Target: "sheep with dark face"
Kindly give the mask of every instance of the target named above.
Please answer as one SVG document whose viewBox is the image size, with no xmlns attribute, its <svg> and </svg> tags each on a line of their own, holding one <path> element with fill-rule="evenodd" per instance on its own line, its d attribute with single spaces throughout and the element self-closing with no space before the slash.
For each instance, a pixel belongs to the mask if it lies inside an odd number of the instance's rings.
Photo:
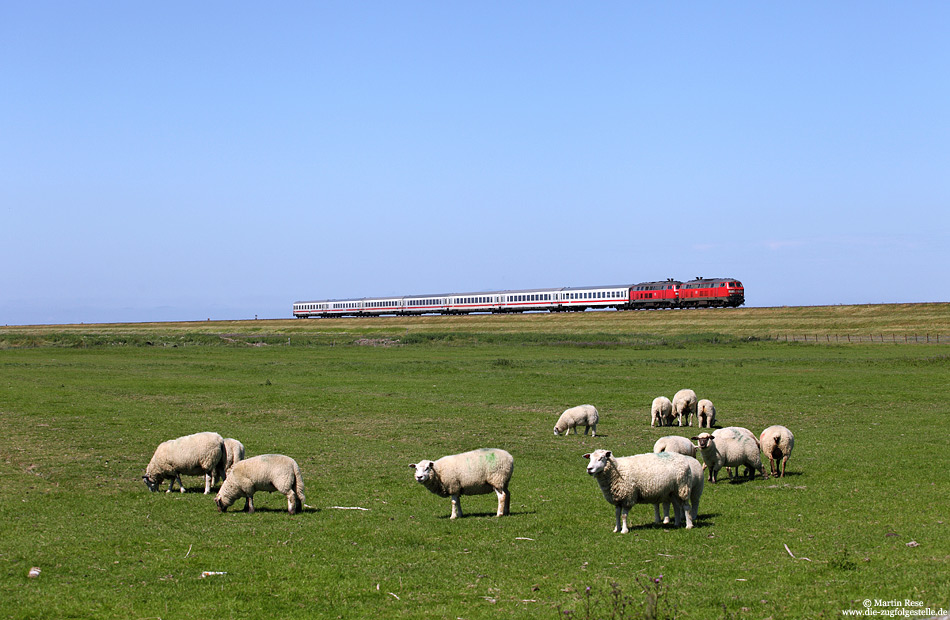
<svg viewBox="0 0 950 620">
<path fill-rule="evenodd" d="M 511 495 L 508 488 L 513 470 L 513 457 L 506 450 L 483 448 L 467 452 L 443 457 L 437 460 L 423 460 L 408 466 L 415 471 L 415 480 L 437 495 L 451 498 L 451 520 L 463 517 L 459 499 L 463 495 L 487 494 L 494 491 L 498 498 L 497 517 L 510 514 Z"/>
<path fill-rule="evenodd" d="M 150 491 L 156 492 L 165 479 L 170 480 L 167 492 L 171 492 L 177 480 L 181 493 L 185 492 L 180 475 L 205 475 L 205 494 L 210 493 L 214 475 L 224 480 L 226 451 L 223 438 L 216 432 L 202 432 L 162 442 L 157 448 L 147 467 L 143 480 Z"/>
<path fill-rule="evenodd" d="M 760 435 L 759 440 L 762 451 L 769 457 L 770 465 L 770 473 L 774 476 L 779 474 L 779 463 L 781 466 L 781 473 L 780 477 L 784 477 L 786 466 L 794 446 L 794 436 L 788 428 L 780 425 L 774 425 L 765 429 Z"/>
</svg>

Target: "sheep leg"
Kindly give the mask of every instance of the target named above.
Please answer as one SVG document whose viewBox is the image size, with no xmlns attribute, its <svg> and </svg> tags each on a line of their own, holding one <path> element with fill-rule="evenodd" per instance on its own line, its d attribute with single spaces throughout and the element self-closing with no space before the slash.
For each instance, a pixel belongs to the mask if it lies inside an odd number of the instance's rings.
<svg viewBox="0 0 950 620">
<path fill-rule="evenodd" d="M 288 513 L 292 515 L 296 513 L 297 502 L 297 498 L 295 493 L 292 489 L 287 493 L 288 507 Z"/>
<path fill-rule="evenodd" d="M 498 505 L 496 513 L 496 516 L 500 517 L 509 514 L 510 500 L 509 493 L 504 489 L 495 489 L 498 500 Z"/>
<path fill-rule="evenodd" d="M 592 437 L 596 437 L 596 424 L 591 427 L 591 433 Z"/>
<path fill-rule="evenodd" d="M 243 511 L 250 513 L 254 513 L 253 497 L 249 494 L 246 498 L 246 502 Z"/>
<path fill-rule="evenodd" d="M 616 509 L 616 524 L 614 532 L 618 532 L 625 534 L 629 532 L 628 523 L 628 515 L 630 508 L 625 506 L 620 506 L 618 505 Z"/>
<path fill-rule="evenodd" d="M 673 507 L 674 519 L 674 527 L 680 527 L 682 520 L 683 509 L 682 505 L 682 501 L 677 496 L 673 495 L 670 499 L 672 503 Z"/>
<path fill-rule="evenodd" d="M 782 458 L 781 467 L 781 473 L 780 477 L 784 478 L 788 457 L 786 456 Z M 776 467 L 776 469 L 776 475 L 778 472 Z"/>
<path fill-rule="evenodd" d="M 692 529 L 694 526 L 694 511 L 689 503 L 683 503 L 681 509 L 686 522 L 686 529 Z"/>
<path fill-rule="evenodd" d="M 212 486 L 213 480 L 213 475 L 210 473 L 205 473 L 205 489 L 204 494 L 209 494 Z"/>
<path fill-rule="evenodd" d="M 462 512 L 460 504 L 460 494 L 455 494 L 451 496 L 451 504 L 452 508 L 451 519 L 456 519 L 462 517 Z"/>
<path fill-rule="evenodd" d="M 612 532 L 616 533 L 621 531 L 621 518 L 622 506 L 618 505 L 615 508 L 615 528 Z"/>
</svg>

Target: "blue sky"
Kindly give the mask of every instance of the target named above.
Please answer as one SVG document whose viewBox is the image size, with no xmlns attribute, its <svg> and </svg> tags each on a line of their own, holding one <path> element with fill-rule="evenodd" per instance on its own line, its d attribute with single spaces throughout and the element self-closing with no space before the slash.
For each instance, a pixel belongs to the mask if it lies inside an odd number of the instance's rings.
<svg viewBox="0 0 950 620">
<path fill-rule="evenodd" d="M 950 297 L 950 4 L 943 2 L 426 3 L 52 2 L 4 2 L 0 12 L 0 324 L 264 318 L 290 317 L 293 301 L 358 296 L 624 283 L 658 279 L 727 276 L 744 281 L 748 306 L 948 301 Z"/>
</svg>

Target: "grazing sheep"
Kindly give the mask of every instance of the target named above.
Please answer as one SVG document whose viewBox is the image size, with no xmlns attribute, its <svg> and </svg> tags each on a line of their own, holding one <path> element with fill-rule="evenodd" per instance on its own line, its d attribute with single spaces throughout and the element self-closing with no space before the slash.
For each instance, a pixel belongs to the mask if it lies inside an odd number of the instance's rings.
<svg viewBox="0 0 950 620">
<path fill-rule="evenodd" d="M 615 507 L 615 532 L 629 533 L 627 519 L 629 511 L 636 503 L 650 503 L 655 505 L 655 523 L 660 523 L 657 505 L 664 502 L 672 502 L 674 509 L 675 525 L 680 526 L 681 516 L 685 514 L 687 530 L 693 526 L 692 511 L 684 511 L 684 505 L 689 503 L 694 486 L 692 470 L 685 456 L 670 452 L 643 454 L 625 457 L 614 457 L 610 451 L 600 449 L 583 456 L 590 460 L 586 471 L 596 479 L 607 501 Z M 703 479 L 700 469 L 699 485 Z"/>
<path fill-rule="evenodd" d="M 768 455 L 770 463 L 770 473 L 777 476 L 779 472 L 777 461 L 780 461 L 781 467 L 781 475 L 778 477 L 784 477 L 787 462 L 790 457 L 794 444 L 794 437 L 791 431 L 786 427 L 779 425 L 774 425 L 765 429 L 761 434 L 759 438 L 760 445 L 763 451 Z"/>
<path fill-rule="evenodd" d="M 685 415 L 687 427 L 692 425 L 690 415 L 697 413 L 697 397 L 694 391 L 690 389 L 681 389 L 673 397 L 672 402 L 673 416 L 679 420 L 679 426 L 683 426 L 683 418 Z"/>
<path fill-rule="evenodd" d="M 245 458 L 245 447 L 239 440 L 231 438 L 225 438 L 224 443 L 226 452 L 225 465 L 225 473 L 237 462 Z M 219 482 L 218 477 L 215 475 L 215 483 Z"/>
<path fill-rule="evenodd" d="M 665 436 L 657 440 L 654 445 L 653 452 L 657 453 L 662 452 L 672 452 L 695 458 L 697 448 L 688 438 L 679 436 Z"/>
<path fill-rule="evenodd" d="M 578 425 L 585 425 L 585 436 L 590 429 L 592 436 L 596 436 L 596 428 L 599 418 L 598 410 L 592 405 L 587 404 L 570 408 L 564 411 L 559 418 L 554 428 L 554 435 L 567 434 L 573 428 L 576 435 Z"/>
<path fill-rule="evenodd" d="M 660 426 L 672 426 L 673 420 L 672 403 L 668 397 L 661 396 L 654 399 L 651 406 L 651 427 Z"/>
<path fill-rule="evenodd" d="M 513 457 L 506 450 L 483 448 L 463 453 L 445 456 L 435 461 L 423 460 L 408 466 L 415 471 L 415 480 L 440 497 L 451 497 L 451 519 L 463 517 L 459 499 L 463 495 L 487 494 L 494 490 L 498 498 L 497 517 L 510 514 L 511 495 L 508 487 L 513 469 Z"/>
<path fill-rule="evenodd" d="M 304 482 L 301 471 L 295 460 L 287 456 L 278 454 L 266 454 L 239 461 L 232 467 L 214 500 L 220 512 L 225 512 L 239 497 L 245 497 L 246 501 L 243 511 L 254 513 L 253 496 L 257 491 L 278 492 L 285 495 L 288 501 L 288 512 L 292 515 L 302 510 L 305 501 Z"/>
<path fill-rule="evenodd" d="M 723 467 L 729 468 L 733 467 L 737 468 L 736 478 L 739 477 L 738 467 L 745 466 L 750 478 L 754 478 L 756 469 L 765 478 L 767 478 L 762 467 L 758 442 L 747 428 L 735 427 L 727 427 L 718 430 L 711 434 L 704 432 L 692 439 L 697 442 L 705 464 L 709 472 L 709 482 L 716 483 L 719 470 Z"/>
<path fill-rule="evenodd" d="M 715 422 L 716 411 L 712 402 L 707 399 L 700 399 L 697 404 L 697 412 L 696 416 L 699 428 L 700 427 L 712 428 Z"/>
<path fill-rule="evenodd" d="M 170 479 L 169 486 L 166 492 L 172 492 L 176 480 L 182 493 L 186 491 L 181 481 L 180 475 L 205 475 L 205 494 L 210 493 L 213 473 L 223 480 L 226 476 L 225 463 L 226 451 L 223 438 L 216 432 L 202 432 L 166 441 L 158 446 L 146 469 L 143 479 L 147 487 L 155 493 L 165 479 Z"/>
</svg>

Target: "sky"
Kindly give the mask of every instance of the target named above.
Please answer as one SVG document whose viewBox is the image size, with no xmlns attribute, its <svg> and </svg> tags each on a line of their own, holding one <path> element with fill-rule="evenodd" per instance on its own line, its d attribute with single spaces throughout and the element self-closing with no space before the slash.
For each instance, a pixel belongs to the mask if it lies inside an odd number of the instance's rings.
<svg viewBox="0 0 950 620">
<path fill-rule="evenodd" d="M 670 278 L 732 277 L 745 283 L 747 307 L 950 301 L 950 4 L 942 1 L 736 2 L 293 2 L 77 2 L 39 0 L 0 4 L 0 325 L 289 318 L 294 300 L 633 283 Z"/>
</svg>

